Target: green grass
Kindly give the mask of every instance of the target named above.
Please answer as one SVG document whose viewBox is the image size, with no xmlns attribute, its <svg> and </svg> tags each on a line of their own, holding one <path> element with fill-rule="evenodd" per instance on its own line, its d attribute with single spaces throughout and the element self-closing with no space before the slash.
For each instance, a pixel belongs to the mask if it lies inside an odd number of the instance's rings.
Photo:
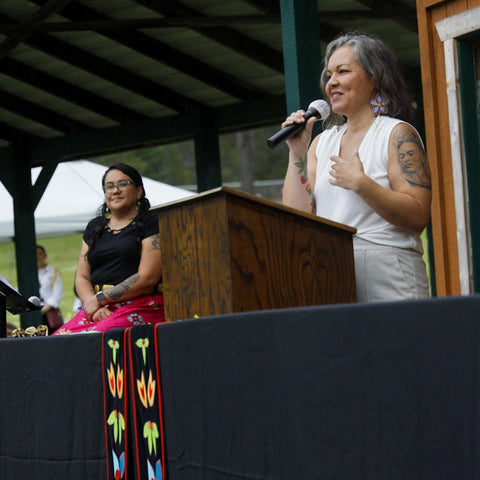
<svg viewBox="0 0 480 480">
<path fill-rule="evenodd" d="M 425 228 L 421 236 L 424 250 L 423 258 L 426 265 L 426 272 L 429 280 L 430 288 L 430 295 L 432 295 L 432 290 L 430 278 L 431 273 L 430 270 L 430 260 L 428 251 L 429 249 L 427 232 Z"/>
<path fill-rule="evenodd" d="M 47 252 L 47 263 L 56 266 L 61 273 L 63 285 L 63 297 L 60 307 L 65 319 L 73 317 L 72 307 L 75 296 L 73 291 L 74 281 L 74 277 L 77 266 L 81 245 L 82 234 L 61 237 L 43 238 L 38 240 L 38 244 L 43 245 Z M 14 287 L 18 286 L 16 270 L 16 259 L 14 243 L 0 243 L 0 272 Z M 7 313 L 7 321 L 19 326 L 19 316 Z"/>
</svg>

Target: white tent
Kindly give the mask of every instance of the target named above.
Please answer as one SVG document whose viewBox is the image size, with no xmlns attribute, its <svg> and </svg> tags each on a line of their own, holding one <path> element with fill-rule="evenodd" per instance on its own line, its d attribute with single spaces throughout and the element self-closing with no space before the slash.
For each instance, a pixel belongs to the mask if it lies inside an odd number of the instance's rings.
<svg viewBox="0 0 480 480">
<path fill-rule="evenodd" d="M 59 163 L 35 211 L 35 222 L 36 234 L 38 238 L 51 236 L 66 235 L 83 231 L 88 221 L 93 218 L 104 199 L 101 183 L 101 178 L 108 167 L 84 160 Z M 146 195 L 153 207 L 193 195 L 192 192 L 147 178 L 143 178 Z M 10 241 L 14 235 L 13 199 L 3 185 L 0 183 L 0 237 L 0 242 Z M 32 169 L 32 183 L 34 183 L 41 171 L 41 167 Z"/>
</svg>

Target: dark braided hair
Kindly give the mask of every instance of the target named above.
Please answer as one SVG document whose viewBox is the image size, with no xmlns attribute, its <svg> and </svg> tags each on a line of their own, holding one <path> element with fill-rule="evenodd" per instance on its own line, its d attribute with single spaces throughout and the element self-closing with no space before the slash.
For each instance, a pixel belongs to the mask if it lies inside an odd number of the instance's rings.
<svg viewBox="0 0 480 480">
<path fill-rule="evenodd" d="M 104 184 L 107 173 L 115 169 L 120 171 L 132 179 L 134 183 L 135 187 L 142 186 L 142 195 L 138 202 L 139 211 L 134 221 L 137 226 L 137 231 L 136 238 L 140 248 L 141 248 L 142 236 L 144 228 L 144 220 L 150 208 L 150 203 L 146 196 L 142 178 L 138 171 L 132 166 L 122 163 L 116 163 L 109 166 L 102 177 L 102 188 Z M 107 224 L 109 219 L 105 217 L 105 215 L 107 208 L 106 201 L 99 208 L 95 220 L 94 231 L 91 239 L 88 243 L 89 251 L 91 251 Z"/>
</svg>

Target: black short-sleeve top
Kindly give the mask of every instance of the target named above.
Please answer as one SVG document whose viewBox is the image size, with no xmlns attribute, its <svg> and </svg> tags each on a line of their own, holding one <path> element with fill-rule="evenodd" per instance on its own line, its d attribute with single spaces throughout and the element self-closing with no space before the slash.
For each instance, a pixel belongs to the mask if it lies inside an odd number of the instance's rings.
<svg viewBox="0 0 480 480">
<path fill-rule="evenodd" d="M 137 240 L 137 233 L 139 230 L 138 222 L 134 221 L 119 232 L 115 233 L 106 229 L 102 229 L 100 235 L 93 248 L 88 250 L 87 259 L 91 268 L 91 280 L 93 285 L 116 285 L 138 271 L 141 255 L 141 247 Z M 143 221 L 143 231 L 141 235 L 142 240 L 151 236 L 159 233 L 159 228 L 157 215 L 149 211 Z M 99 220 L 96 218 L 89 222 L 84 232 L 83 238 L 87 245 L 93 236 L 95 226 Z"/>
</svg>

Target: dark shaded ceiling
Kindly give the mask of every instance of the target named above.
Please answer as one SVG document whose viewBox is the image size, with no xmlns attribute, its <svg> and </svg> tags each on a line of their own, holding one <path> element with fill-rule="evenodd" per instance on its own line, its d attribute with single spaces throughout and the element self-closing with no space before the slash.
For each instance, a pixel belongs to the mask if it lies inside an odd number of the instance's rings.
<svg viewBox="0 0 480 480">
<path fill-rule="evenodd" d="M 269 0 L 0 0 L 0 160 L 12 145 L 27 145 L 35 154 L 30 157 L 30 167 L 43 163 L 42 152 L 53 151 L 59 161 L 96 151 L 100 153 L 148 143 L 168 143 L 189 137 L 191 125 L 186 115 L 207 108 L 218 113 L 220 132 L 278 122 L 285 113 L 285 96 L 280 1 Z M 326 43 L 341 31 L 353 29 L 376 33 L 393 45 L 406 69 L 418 68 L 419 62 L 415 0 L 318 0 L 318 22 L 321 41 Z M 73 146 L 78 139 L 89 148 L 84 151 Z M 112 132 L 116 133 L 118 142 L 104 140 Z M 122 142 L 127 132 L 133 132 L 131 140 Z M 149 128 L 161 135 L 147 134 Z"/>
</svg>

